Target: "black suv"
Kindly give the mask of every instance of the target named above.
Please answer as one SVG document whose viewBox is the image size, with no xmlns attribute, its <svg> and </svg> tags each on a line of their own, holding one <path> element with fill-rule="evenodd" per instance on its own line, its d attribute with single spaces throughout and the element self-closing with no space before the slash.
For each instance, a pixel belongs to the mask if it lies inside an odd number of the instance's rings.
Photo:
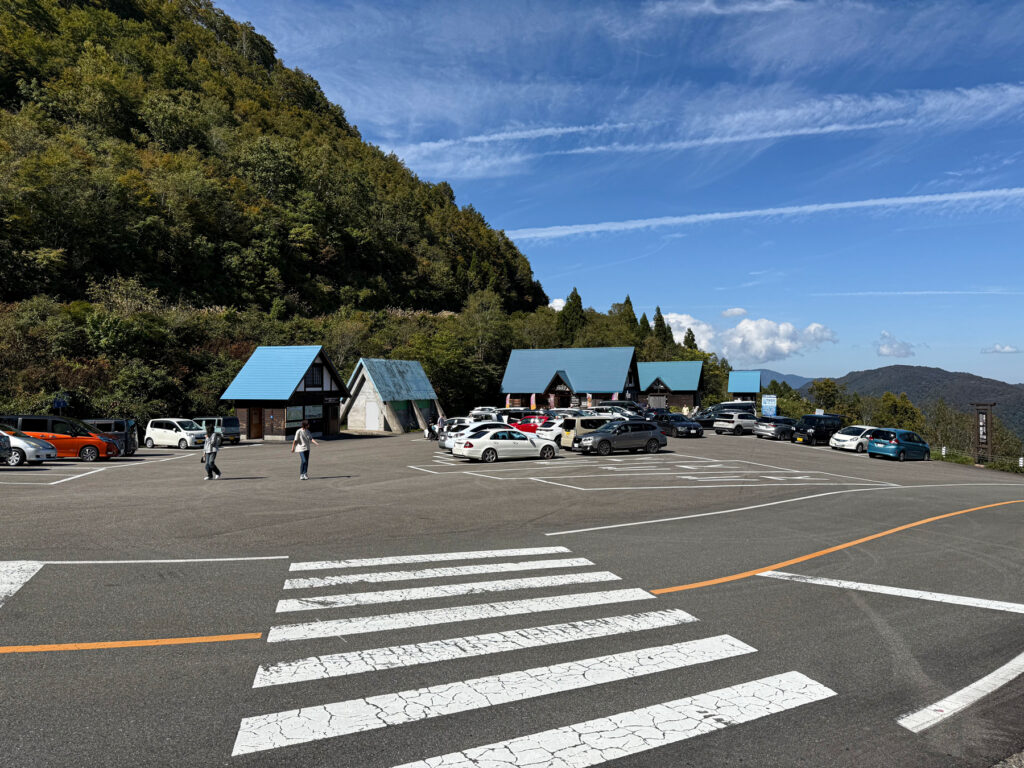
<svg viewBox="0 0 1024 768">
<path fill-rule="evenodd" d="M 841 416 L 834 414 L 810 414 L 804 416 L 798 421 L 790 438 L 791 442 L 798 442 L 812 445 L 817 444 L 827 444 L 833 434 L 842 428 Z"/>
<path fill-rule="evenodd" d="M 656 420 L 663 434 L 675 437 L 702 437 L 704 430 L 702 426 L 685 415 L 680 413 L 672 413 L 659 416 Z"/>
</svg>

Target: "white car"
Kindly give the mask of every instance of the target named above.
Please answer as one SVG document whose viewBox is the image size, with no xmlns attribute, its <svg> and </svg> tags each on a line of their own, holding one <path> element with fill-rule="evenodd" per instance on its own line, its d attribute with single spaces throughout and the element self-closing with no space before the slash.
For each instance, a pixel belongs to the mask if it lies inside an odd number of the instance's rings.
<svg viewBox="0 0 1024 768">
<path fill-rule="evenodd" d="M 477 406 L 470 413 L 470 417 L 481 419 L 485 418 L 490 419 L 494 417 L 498 408 L 490 406 Z"/>
<path fill-rule="evenodd" d="M 737 435 L 753 433 L 757 420 L 753 413 L 743 412 L 724 412 L 717 414 L 713 423 L 713 428 L 716 434 L 720 435 L 727 432 Z"/>
<path fill-rule="evenodd" d="M 205 441 L 205 430 L 190 419 L 177 418 L 151 419 L 147 426 L 144 443 L 147 448 L 158 446 L 178 447 L 183 450 L 194 447 L 201 447 Z"/>
<path fill-rule="evenodd" d="M 455 441 L 453 455 L 490 463 L 500 459 L 529 458 L 551 459 L 558 454 L 558 447 L 554 442 L 512 429 L 506 428 L 471 433 Z"/>
<path fill-rule="evenodd" d="M 37 464 L 47 460 L 53 460 L 57 458 L 57 450 L 53 444 L 39 438 L 32 437 L 21 431 L 4 425 L 0 430 L 9 439 L 10 453 L 5 462 L 10 466 L 20 466 L 24 464 Z"/>
<path fill-rule="evenodd" d="M 862 425 L 854 425 L 845 428 L 833 434 L 829 441 L 830 447 L 835 450 L 848 450 L 863 454 L 866 450 L 868 442 L 875 427 Z"/>
<path fill-rule="evenodd" d="M 444 435 L 439 438 L 439 448 L 452 451 L 455 441 L 461 437 L 465 437 L 468 433 L 489 429 L 509 429 L 508 425 L 502 422 L 489 420 L 487 421 L 472 421 L 456 425 L 453 429 L 446 431 Z"/>
<path fill-rule="evenodd" d="M 565 417 L 560 416 L 547 421 L 538 427 L 535 434 L 539 438 L 554 441 L 560 448 L 562 441 L 562 428 Z"/>
</svg>

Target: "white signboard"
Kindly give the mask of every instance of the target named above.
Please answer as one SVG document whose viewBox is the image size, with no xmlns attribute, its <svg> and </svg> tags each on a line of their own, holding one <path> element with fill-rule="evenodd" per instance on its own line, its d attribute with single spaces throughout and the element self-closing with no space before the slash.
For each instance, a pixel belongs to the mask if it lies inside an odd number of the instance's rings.
<svg viewBox="0 0 1024 768">
<path fill-rule="evenodd" d="M 761 407 L 763 416 L 769 417 L 773 417 L 777 415 L 777 395 L 766 395 L 768 394 L 762 396 L 762 403 Z"/>
</svg>

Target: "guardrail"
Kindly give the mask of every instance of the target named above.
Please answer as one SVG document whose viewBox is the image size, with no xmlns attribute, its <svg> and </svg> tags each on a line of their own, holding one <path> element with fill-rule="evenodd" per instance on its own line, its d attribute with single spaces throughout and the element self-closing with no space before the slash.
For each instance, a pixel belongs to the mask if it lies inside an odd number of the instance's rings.
<svg viewBox="0 0 1024 768">
<path fill-rule="evenodd" d="M 1024 472 L 1024 457 L 1019 456 L 993 455 L 991 462 L 985 462 L 984 467 L 992 469 L 1020 474 Z M 932 459 L 964 464 L 975 464 L 975 454 L 969 451 L 965 451 L 947 446 L 941 446 L 940 453 L 932 453 Z"/>
</svg>

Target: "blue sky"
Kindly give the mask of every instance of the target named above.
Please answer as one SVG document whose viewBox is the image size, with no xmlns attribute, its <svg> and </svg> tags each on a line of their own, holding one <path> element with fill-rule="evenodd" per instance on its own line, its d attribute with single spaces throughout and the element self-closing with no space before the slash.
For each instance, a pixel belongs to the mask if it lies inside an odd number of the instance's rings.
<svg viewBox="0 0 1024 768">
<path fill-rule="evenodd" d="M 799 0 L 652 0 L 648 2 L 418 2 L 229 0 L 218 5 L 271 39 L 284 63 L 311 73 L 369 141 L 397 154 L 421 179 L 451 182 L 460 204 L 470 204 L 517 242 L 552 299 L 564 298 L 575 285 L 588 305 L 603 310 L 629 292 L 638 314 L 660 305 L 679 337 L 691 326 L 704 347 L 728 356 L 734 367 L 764 367 L 816 377 L 897 363 L 935 366 L 1024 383 L 1024 4 L 1000 2 L 859 2 Z"/>
</svg>

